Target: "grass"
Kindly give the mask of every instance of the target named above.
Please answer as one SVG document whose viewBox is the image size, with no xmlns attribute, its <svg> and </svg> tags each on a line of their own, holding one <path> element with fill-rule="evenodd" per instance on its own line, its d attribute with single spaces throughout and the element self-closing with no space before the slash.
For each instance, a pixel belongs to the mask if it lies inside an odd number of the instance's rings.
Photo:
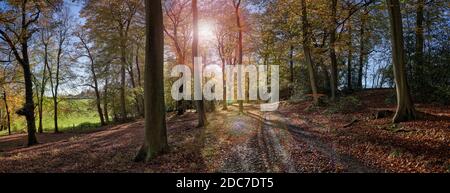
<svg viewBox="0 0 450 193">
<path fill-rule="evenodd" d="M 100 126 L 100 121 L 97 113 L 94 107 L 92 99 L 64 99 L 59 103 L 58 114 L 59 112 L 58 123 L 58 127 L 60 132 L 72 131 L 70 132 L 76 131 L 96 128 Z M 42 122 L 44 132 L 54 132 L 54 120 L 53 105 L 49 98 L 45 103 L 48 105 L 44 106 L 43 118 Z M 21 117 L 15 117 L 11 122 L 11 129 L 13 133 L 26 132 L 26 123 L 25 118 Z M 38 128 L 39 120 L 38 113 L 36 113 L 36 128 Z M 9 131 L 5 130 L 0 132 L 0 136 L 7 135 Z"/>
</svg>

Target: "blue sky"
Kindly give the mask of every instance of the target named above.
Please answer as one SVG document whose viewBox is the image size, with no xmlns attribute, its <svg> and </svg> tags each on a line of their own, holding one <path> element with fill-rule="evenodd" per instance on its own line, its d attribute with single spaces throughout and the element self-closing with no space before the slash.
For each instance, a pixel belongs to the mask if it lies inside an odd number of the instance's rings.
<svg viewBox="0 0 450 193">
<path fill-rule="evenodd" d="M 79 13 L 82 7 L 82 2 L 76 1 L 78 2 L 72 2 L 72 0 L 64 0 L 65 5 L 69 7 L 71 11 L 71 14 L 81 22 L 84 22 L 84 19 L 79 17 Z"/>
</svg>

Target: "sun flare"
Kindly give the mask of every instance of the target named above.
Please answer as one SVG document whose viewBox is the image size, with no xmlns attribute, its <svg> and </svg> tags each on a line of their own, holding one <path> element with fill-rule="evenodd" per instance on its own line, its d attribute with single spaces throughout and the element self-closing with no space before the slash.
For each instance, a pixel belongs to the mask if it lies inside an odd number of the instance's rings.
<svg viewBox="0 0 450 193">
<path fill-rule="evenodd" d="M 215 24 L 209 21 L 204 21 L 199 23 L 199 35 L 200 41 L 202 41 L 206 42 L 211 41 L 215 39 L 214 31 L 215 27 L 214 28 Z"/>
</svg>

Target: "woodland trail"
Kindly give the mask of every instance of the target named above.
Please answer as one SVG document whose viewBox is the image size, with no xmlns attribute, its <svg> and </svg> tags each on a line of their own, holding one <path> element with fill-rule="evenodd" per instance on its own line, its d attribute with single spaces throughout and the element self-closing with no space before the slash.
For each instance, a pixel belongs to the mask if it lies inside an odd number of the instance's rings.
<svg viewBox="0 0 450 193">
<path fill-rule="evenodd" d="M 246 106 L 246 112 L 244 116 L 252 118 L 256 125 L 253 136 L 249 137 L 244 143 L 238 144 L 234 147 L 231 157 L 225 165 L 225 172 L 280 172 L 285 173 L 308 172 L 323 172 L 336 171 L 353 173 L 374 172 L 379 172 L 375 169 L 367 166 L 357 159 L 349 155 L 339 153 L 333 146 L 333 142 L 328 140 L 323 136 L 327 132 L 315 132 L 304 129 L 296 124 L 289 118 L 278 111 L 272 112 L 262 112 L 255 106 Z M 298 156 L 303 160 L 308 160 L 310 161 L 295 163 Z M 320 157 L 321 161 L 313 163 L 316 157 Z M 308 165 L 314 164 L 313 171 Z M 287 143 L 296 143 L 294 144 L 285 144 Z"/>
</svg>

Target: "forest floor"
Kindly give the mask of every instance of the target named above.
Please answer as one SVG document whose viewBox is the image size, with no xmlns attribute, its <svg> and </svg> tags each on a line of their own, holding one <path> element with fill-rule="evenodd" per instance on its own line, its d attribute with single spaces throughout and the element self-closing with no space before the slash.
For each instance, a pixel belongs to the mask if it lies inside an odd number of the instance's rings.
<svg viewBox="0 0 450 193">
<path fill-rule="evenodd" d="M 308 101 L 282 102 L 279 110 L 275 112 L 261 112 L 257 105 L 246 105 L 244 114 L 240 115 L 236 106 L 230 106 L 228 111 L 218 111 L 207 114 L 210 124 L 205 128 L 196 128 L 196 114 L 188 113 L 180 117 L 169 114 L 167 120 L 170 151 L 148 163 L 136 163 L 132 161 L 142 142 L 144 133 L 142 121 L 100 128 L 96 131 L 82 132 L 67 132 L 59 134 L 38 134 L 39 146 L 24 147 L 26 134 L 18 134 L 0 137 L 0 172 L 220 172 L 308 172 L 350 172 L 354 173 L 365 172 L 450 172 L 450 107 L 431 104 L 416 106 L 422 113 L 422 119 L 396 125 L 390 124 L 391 116 L 376 119 L 371 115 L 381 110 L 394 110 L 394 106 L 386 104 L 385 99 L 392 94 L 392 90 L 375 90 L 358 93 L 360 104 L 344 108 L 312 107 Z"/>
</svg>

